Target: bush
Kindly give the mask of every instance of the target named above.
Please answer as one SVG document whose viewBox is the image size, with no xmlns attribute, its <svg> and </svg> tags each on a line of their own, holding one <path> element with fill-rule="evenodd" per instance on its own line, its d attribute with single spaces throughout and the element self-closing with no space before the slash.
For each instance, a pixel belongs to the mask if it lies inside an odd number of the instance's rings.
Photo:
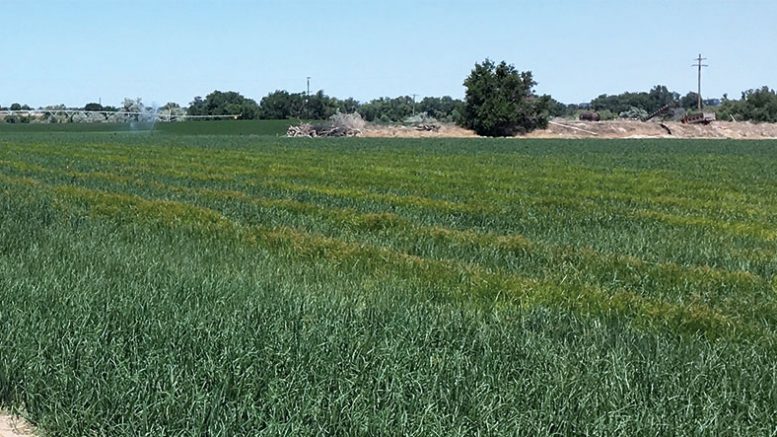
<svg viewBox="0 0 777 437">
<path fill-rule="evenodd" d="M 536 85 L 530 71 L 518 72 L 513 65 L 508 65 L 503 61 L 498 65 L 487 59 L 481 64 L 476 64 L 470 75 L 465 79 L 466 95 L 462 126 L 474 130 L 477 134 L 487 136 L 510 136 L 524 133 L 547 126 L 549 116 L 550 96 L 536 96 L 531 89 Z"/>
<path fill-rule="evenodd" d="M 617 118 L 617 115 L 611 111 L 607 109 L 605 109 L 597 112 L 600 116 L 600 120 L 602 121 L 606 121 L 613 120 Z"/>
<path fill-rule="evenodd" d="M 436 125 L 440 122 L 434 117 L 424 112 L 408 117 L 406 117 L 403 121 L 404 124 L 409 125 L 423 125 L 421 124 Z"/>
<path fill-rule="evenodd" d="M 647 111 L 643 109 L 632 106 L 629 110 L 620 112 L 618 116 L 621 118 L 638 120 L 646 118 L 649 115 Z"/>
<path fill-rule="evenodd" d="M 718 118 L 722 120 L 728 119 L 732 117 L 738 121 L 750 120 L 757 122 L 777 122 L 777 93 L 765 86 L 761 88 L 754 90 L 753 89 L 743 92 L 741 101 L 724 99 L 718 112 Z"/>
<path fill-rule="evenodd" d="M 333 127 L 341 128 L 351 130 L 362 130 L 366 125 L 366 123 L 359 113 L 349 113 L 351 114 L 337 112 L 330 117 L 330 121 Z"/>
</svg>

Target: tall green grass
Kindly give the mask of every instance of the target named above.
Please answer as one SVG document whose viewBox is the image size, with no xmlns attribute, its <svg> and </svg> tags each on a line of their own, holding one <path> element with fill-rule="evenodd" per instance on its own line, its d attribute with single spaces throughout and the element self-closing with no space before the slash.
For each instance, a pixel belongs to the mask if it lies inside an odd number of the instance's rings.
<svg viewBox="0 0 777 437">
<path fill-rule="evenodd" d="M 277 138 L 75 133 L 14 135 L 0 136 L 0 403 L 21 410 L 45 431 L 62 435 L 216 434 L 564 435 L 585 434 L 656 435 L 768 435 L 777 432 L 777 366 L 774 329 L 777 322 L 777 146 L 774 142 L 409 140 L 304 140 Z"/>
</svg>

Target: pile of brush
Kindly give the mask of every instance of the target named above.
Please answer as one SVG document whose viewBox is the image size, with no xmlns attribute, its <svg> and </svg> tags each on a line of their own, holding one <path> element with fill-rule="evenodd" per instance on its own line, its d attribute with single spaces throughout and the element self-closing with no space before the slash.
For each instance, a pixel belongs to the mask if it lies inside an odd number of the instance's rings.
<svg viewBox="0 0 777 437">
<path fill-rule="evenodd" d="M 365 125 L 364 121 L 358 113 L 348 114 L 343 114 L 338 112 L 331 117 L 328 123 L 324 124 L 316 125 L 305 123 L 295 126 L 290 126 L 287 131 L 287 136 L 292 137 L 349 137 L 360 136 Z"/>
</svg>

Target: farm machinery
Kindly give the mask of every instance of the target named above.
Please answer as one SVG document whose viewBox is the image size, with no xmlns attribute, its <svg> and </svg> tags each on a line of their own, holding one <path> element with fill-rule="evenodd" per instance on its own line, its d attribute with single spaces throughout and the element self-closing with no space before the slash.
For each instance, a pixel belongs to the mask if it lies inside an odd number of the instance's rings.
<svg viewBox="0 0 777 437">
<path fill-rule="evenodd" d="M 681 120 L 682 123 L 687 124 L 702 124 L 706 125 L 716 120 L 716 114 L 714 113 L 696 112 L 698 113 L 691 113 L 684 116 Z"/>
</svg>

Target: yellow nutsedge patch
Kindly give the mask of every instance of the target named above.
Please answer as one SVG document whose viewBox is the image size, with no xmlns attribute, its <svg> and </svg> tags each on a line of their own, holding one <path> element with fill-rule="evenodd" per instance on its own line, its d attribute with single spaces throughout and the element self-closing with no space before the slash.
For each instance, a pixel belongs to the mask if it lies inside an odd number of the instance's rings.
<svg viewBox="0 0 777 437">
<path fill-rule="evenodd" d="M 73 198 L 75 200 L 87 203 L 95 214 L 103 216 L 116 217 L 138 217 L 173 225 L 183 223 L 198 227 L 227 226 L 228 220 L 220 214 L 212 210 L 179 202 L 167 200 L 150 200 L 134 195 L 110 193 L 74 186 L 59 186 L 54 189 L 55 193 Z"/>
<path fill-rule="evenodd" d="M 35 179 L 27 177 L 23 177 L 9 176 L 0 174 L 0 182 L 5 184 L 18 186 L 37 187 L 41 185 L 41 182 Z"/>
<path fill-rule="evenodd" d="M 735 327 L 738 333 L 744 329 L 752 329 L 717 311 L 700 303 L 684 304 L 673 304 L 668 302 L 652 299 L 647 299 L 630 291 L 622 291 L 612 296 L 609 300 L 609 305 L 601 307 L 635 315 L 637 323 L 659 324 L 690 333 L 702 333 L 708 336 L 715 337 L 728 336 Z"/>
<path fill-rule="evenodd" d="M 603 254 L 589 247 L 580 248 L 568 247 L 559 250 L 560 256 L 568 258 L 579 258 L 576 262 L 590 267 L 599 266 L 608 271 L 628 275 L 633 274 L 642 277 L 648 276 L 667 287 L 690 283 L 694 284 L 698 288 L 716 288 L 722 285 L 728 285 L 740 288 L 753 288 L 763 284 L 763 278 L 750 272 L 723 270 L 708 266 L 684 266 L 671 262 L 666 262 L 654 264 L 632 256 L 616 254 Z"/>
<path fill-rule="evenodd" d="M 100 180 L 115 183 L 131 183 L 135 181 L 133 177 L 123 176 L 115 173 L 99 172 L 87 172 L 69 171 L 63 173 L 70 177 L 74 178 L 86 180 Z"/>
<path fill-rule="evenodd" d="M 6 166 L 18 171 L 41 172 L 45 172 L 49 170 L 47 168 L 39 165 L 27 162 L 19 161 L 14 161 L 0 160 L 0 165 Z"/>
<path fill-rule="evenodd" d="M 359 229 L 372 230 L 378 230 L 402 228 L 421 238 L 425 237 L 451 243 L 464 244 L 483 247 L 492 246 L 501 250 L 514 251 L 528 251 L 532 246 L 531 242 L 523 236 L 517 235 L 497 235 L 486 233 L 480 233 L 470 230 L 456 230 L 437 226 L 429 227 L 413 227 L 411 222 L 392 212 L 368 213 L 362 213 L 350 208 L 330 208 L 289 199 L 254 198 L 243 192 L 226 190 L 198 189 L 197 194 L 213 199 L 224 199 L 253 204 L 266 208 L 278 208 L 303 214 L 314 214 L 344 225 Z"/>
<path fill-rule="evenodd" d="M 733 234 L 747 236 L 756 237 L 771 241 L 777 240 L 777 231 L 754 223 L 730 223 L 701 217 L 687 216 L 681 216 L 655 211 L 638 211 L 634 213 L 637 217 L 653 219 L 674 225 L 704 228 L 710 228 L 728 232 Z"/>
<path fill-rule="evenodd" d="M 215 211 L 178 202 L 165 200 L 149 200 L 137 196 L 108 193 L 72 186 L 56 187 L 56 193 L 91 205 L 96 213 L 112 216 L 129 214 L 173 226 L 182 223 L 208 229 L 214 224 L 247 244 L 256 244 L 284 253 L 295 259 L 320 258 L 350 265 L 361 263 L 376 272 L 385 271 L 446 287 L 450 290 L 485 296 L 510 296 L 522 304 L 547 305 L 572 308 L 593 313 L 623 313 L 651 323 L 659 322 L 668 326 L 711 335 L 717 335 L 736 325 L 730 318 L 701 304 L 683 306 L 646 298 L 628 291 L 613 294 L 594 287 L 570 287 L 526 278 L 504 272 L 490 271 L 478 265 L 470 265 L 454 260 L 434 260 L 400 252 L 387 248 L 351 243 L 318 234 L 314 234 L 287 227 L 269 229 L 260 227 L 243 228 L 230 222 Z M 445 238 L 474 239 L 476 235 L 439 228 L 430 232 Z M 508 242 L 522 245 L 528 244 L 519 237 L 502 237 Z M 493 237 L 496 242 L 501 237 Z"/>
<path fill-rule="evenodd" d="M 675 317 L 679 326 L 693 332 L 703 332 L 709 334 L 711 333 L 723 336 L 729 331 L 736 326 L 736 323 L 728 317 L 708 307 L 697 304 L 692 304 L 684 307 L 677 307 Z"/>
<path fill-rule="evenodd" d="M 407 226 L 410 225 L 408 221 L 393 213 L 383 212 L 385 213 L 374 213 L 360 214 L 354 213 L 344 217 L 349 223 L 356 227 L 371 230 L 380 230 Z"/>
<path fill-rule="evenodd" d="M 205 189 L 201 189 L 196 192 L 205 198 L 219 200 L 225 199 L 229 200 L 244 201 L 249 201 L 253 199 L 244 192 L 232 190 L 223 190 Z"/>
<path fill-rule="evenodd" d="M 264 208 L 275 208 L 282 209 L 299 213 L 306 213 L 311 212 L 319 208 L 315 205 L 305 203 L 291 199 L 256 198 L 244 192 L 231 190 L 197 189 L 188 189 L 187 192 L 196 194 L 208 199 L 217 200 L 226 200 L 252 204 Z"/>
<path fill-rule="evenodd" d="M 179 191 L 196 194 L 209 199 L 233 201 L 252 204 L 264 208 L 277 208 L 302 214 L 314 214 L 340 224 L 358 229 L 377 230 L 402 228 L 420 238 L 431 238 L 444 242 L 485 247 L 491 246 L 501 250 L 514 251 L 525 251 L 531 249 L 532 243 L 522 235 L 498 235 L 487 233 L 481 233 L 471 230 L 458 230 L 435 226 L 426 226 L 414 227 L 412 222 L 392 212 L 368 213 L 361 213 L 351 208 L 332 208 L 290 199 L 255 198 L 245 192 L 232 190 L 194 189 L 178 187 Z M 162 185 L 160 188 L 169 189 L 173 188 Z"/>
<path fill-rule="evenodd" d="M 275 208 L 301 213 L 308 213 L 317 209 L 318 207 L 314 205 L 290 199 L 260 199 L 255 201 L 257 205 L 267 208 Z"/>
<path fill-rule="evenodd" d="M 301 178 L 308 177 L 312 174 L 308 169 L 304 169 L 298 166 L 283 164 L 274 163 L 269 166 L 267 171 L 269 176 L 275 177 L 292 178 Z"/>
<path fill-rule="evenodd" d="M 333 197 L 353 199 L 359 201 L 373 201 L 384 202 L 396 205 L 415 207 L 437 210 L 448 212 L 467 212 L 474 209 L 470 206 L 443 200 L 429 198 L 411 195 L 401 195 L 382 193 L 378 193 L 362 190 L 308 185 L 304 185 L 282 182 L 273 182 L 268 185 L 281 189 L 294 192 L 301 192 L 317 194 Z"/>
<path fill-rule="evenodd" d="M 494 247 L 501 250 L 514 251 L 529 251 L 533 246 L 532 242 L 519 234 L 501 235 L 489 233 L 482 233 L 471 230 L 459 230 L 436 226 L 432 227 L 421 227 L 414 230 L 414 233 L 420 237 L 428 237 L 443 242 L 447 242 L 477 246 L 478 247 Z"/>
</svg>

